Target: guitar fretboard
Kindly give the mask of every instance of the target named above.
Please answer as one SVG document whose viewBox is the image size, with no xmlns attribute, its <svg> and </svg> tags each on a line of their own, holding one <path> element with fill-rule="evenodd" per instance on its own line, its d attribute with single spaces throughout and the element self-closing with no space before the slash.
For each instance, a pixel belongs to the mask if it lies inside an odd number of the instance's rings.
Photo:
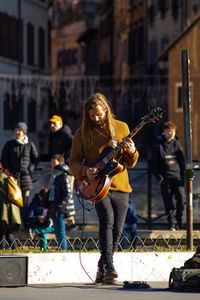
<svg viewBox="0 0 200 300">
<path fill-rule="evenodd" d="M 147 115 L 143 117 L 141 122 L 134 128 L 126 138 L 131 138 L 146 124 L 152 122 L 156 119 L 162 116 L 163 112 L 163 110 L 159 107 L 152 111 L 150 115 Z M 110 153 L 105 156 L 103 160 L 105 164 L 106 163 L 108 162 L 116 156 L 121 149 L 122 147 L 122 142 L 120 142 Z"/>
<path fill-rule="evenodd" d="M 113 159 L 114 156 L 120 151 L 121 151 L 122 146 L 122 142 L 120 142 L 109 154 L 104 157 L 104 160 L 103 158 L 104 163 L 106 163 L 112 159 Z M 146 123 L 145 121 L 141 121 L 138 126 L 134 128 L 126 138 L 128 138 L 128 139 L 133 137 Z"/>
</svg>

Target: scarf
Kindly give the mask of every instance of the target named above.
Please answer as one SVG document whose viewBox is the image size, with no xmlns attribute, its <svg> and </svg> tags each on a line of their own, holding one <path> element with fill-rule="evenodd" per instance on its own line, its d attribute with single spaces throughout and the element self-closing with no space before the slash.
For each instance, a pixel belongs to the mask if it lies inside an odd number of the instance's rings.
<svg viewBox="0 0 200 300">
<path fill-rule="evenodd" d="M 15 137 L 16 142 L 20 144 L 24 145 L 28 143 L 28 137 L 26 135 L 21 139 L 16 139 Z"/>
</svg>

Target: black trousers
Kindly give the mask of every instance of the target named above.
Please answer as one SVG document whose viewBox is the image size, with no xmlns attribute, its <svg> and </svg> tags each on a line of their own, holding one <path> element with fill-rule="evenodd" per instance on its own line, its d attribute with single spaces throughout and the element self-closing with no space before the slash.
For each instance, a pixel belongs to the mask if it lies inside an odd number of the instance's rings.
<svg viewBox="0 0 200 300">
<path fill-rule="evenodd" d="M 95 204 L 95 207 L 98 215 L 99 221 L 99 238 L 101 250 L 101 256 L 100 260 L 105 264 L 112 263 L 114 251 L 117 249 L 118 245 L 121 235 L 126 215 L 128 207 L 129 199 L 129 193 L 120 192 L 116 191 L 109 191 L 105 198 L 101 201 Z"/>
<path fill-rule="evenodd" d="M 161 191 L 164 203 L 166 213 L 169 224 L 169 226 L 173 226 L 175 223 L 175 219 L 180 227 L 182 227 L 182 216 L 184 208 L 185 198 L 185 189 L 182 181 L 183 180 L 167 178 L 169 179 L 164 179 L 162 183 L 161 184 Z M 175 202 L 174 200 L 175 197 Z"/>
<path fill-rule="evenodd" d="M 23 203 L 23 207 L 20 208 L 20 212 L 23 225 L 26 229 L 27 226 L 26 221 L 27 208 L 28 209 L 30 202 L 31 198 L 30 200 L 30 190 L 26 190 L 28 191 L 22 191 Z"/>
</svg>

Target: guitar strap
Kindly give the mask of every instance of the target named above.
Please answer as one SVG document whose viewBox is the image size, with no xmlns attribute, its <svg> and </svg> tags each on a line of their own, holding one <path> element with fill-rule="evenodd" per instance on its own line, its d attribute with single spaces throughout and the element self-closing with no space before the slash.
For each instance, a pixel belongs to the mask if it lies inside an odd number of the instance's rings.
<svg viewBox="0 0 200 300">
<path fill-rule="evenodd" d="M 112 126 L 112 132 L 113 134 L 112 139 L 112 143 L 115 149 L 117 146 L 117 142 L 115 132 L 114 126 Z"/>
</svg>

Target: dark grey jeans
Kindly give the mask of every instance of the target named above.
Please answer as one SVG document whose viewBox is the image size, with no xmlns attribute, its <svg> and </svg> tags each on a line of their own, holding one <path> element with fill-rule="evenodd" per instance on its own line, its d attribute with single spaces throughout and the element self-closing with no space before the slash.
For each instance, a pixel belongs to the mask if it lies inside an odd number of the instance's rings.
<svg viewBox="0 0 200 300">
<path fill-rule="evenodd" d="M 175 225 L 175 219 L 176 219 L 179 226 L 182 227 L 182 216 L 184 208 L 185 196 L 185 191 L 184 184 L 181 180 L 175 179 L 177 178 L 170 179 L 165 178 L 161 184 L 161 191 L 164 203 L 166 213 L 169 224 L 169 226 L 171 226 Z M 173 198 L 175 198 L 175 202 L 174 200 Z"/>
<path fill-rule="evenodd" d="M 98 215 L 99 221 L 99 238 L 101 250 L 101 258 L 105 264 L 112 262 L 113 256 L 114 251 L 117 249 L 118 245 L 121 235 L 126 215 L 128 207 L 129 199 L 129 193 L 120 192 L 116 191 L 109 191 L 105 198 L 104 198 L 99 202 L 95 204 L 95 207 Z"/>
</svg>

